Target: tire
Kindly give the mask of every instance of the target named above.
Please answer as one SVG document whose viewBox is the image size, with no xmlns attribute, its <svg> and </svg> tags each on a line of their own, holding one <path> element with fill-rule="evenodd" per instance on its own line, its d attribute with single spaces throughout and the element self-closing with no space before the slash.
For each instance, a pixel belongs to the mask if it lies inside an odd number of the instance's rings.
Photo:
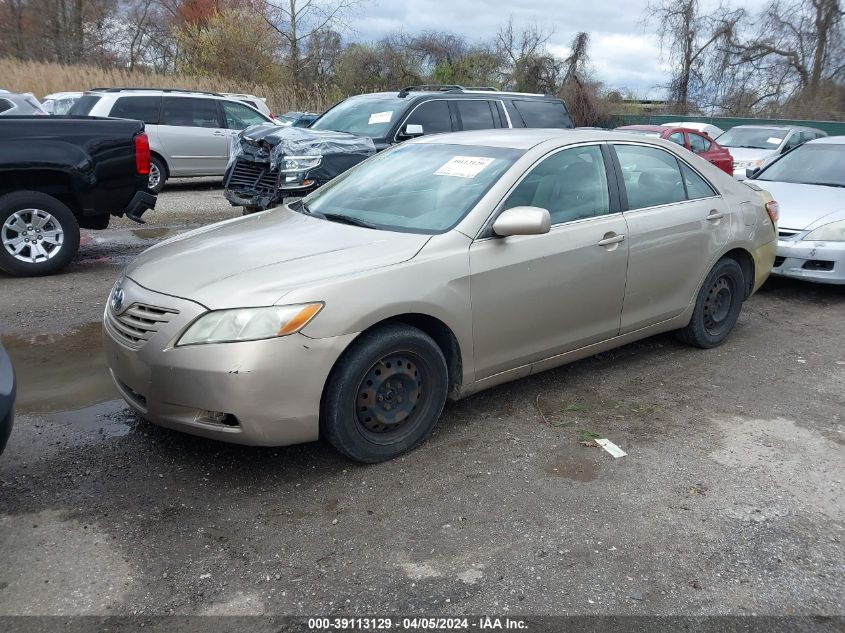
<svg viewBox="0 0 845 633">
<path fill-rule="evenodd" d="M 148 183 L 148 189 L 156 194 L 160 193 L 163 189 L 167 178 L 167 167 L 161 159 L 154 155 L 151 156 L 150 175 Z"/>
<path fill-rule="evenodd" d="M 364 333 L 345 351 L 332 371 L 326 385 L 321 408 L 321 435 L 341 453 L 354 460 L 365 463 L 375 463 L 394 458 L 418 446 L 433 430 L 443 409 L 448 391 L 448 370 L 444 355 L 433 339 L 419 329 L 401 324 L 383 326 Z"/>
<path fill-rule="evenodd" d="M 720 345 L 727 339 L 737 322 L 745 295 L 745 280 L 741 266 L 734 259 L 725 258 L 718 261 L 707 276 L 698 294 L 692 316 L 688 325 L 678 332 L 679 338 L 688 344 L 707 349 Z"/>
<path fill-rule="evenodd" d="M 36 191 L 20 191 L 0 197 L 0 269 L 14 276 L 39 276 L 52 274 L 63 268 L 71 261 L 78 251 L 80 236 L 79 224 L 70 209 L 64 204 L 51 196 Z M 34 236 L 35 242 L 28 241 Z"/>
</svg>

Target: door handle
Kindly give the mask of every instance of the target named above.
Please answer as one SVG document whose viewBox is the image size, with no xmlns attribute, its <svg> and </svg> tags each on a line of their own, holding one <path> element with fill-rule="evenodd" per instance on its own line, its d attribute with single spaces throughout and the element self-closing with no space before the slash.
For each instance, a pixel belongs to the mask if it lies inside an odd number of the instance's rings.
<svg viewBox="0 0 845 633">
<path fill-rule="evenodd" d="M 225 132 L 217 130 L 218 131 L 213 132 L 213 135 L 218 136 L 225 136 L 226 134 Z"/>
<path fill-rule="evenodd" d="M 605 237 L 596 243 L 601 246 L 606 246 L 616 244 L 621 242 L 625 240 L 625 235 L 621 234 L 606 234 L 606 237 Z"/>
<path fill-rule="evenodd" d="M 712 209 L 706 218 L 707 220 L 712 221 L 718 220 L 723 218 L 724 217 L 724 213 L 718 211 L 718 210 Z"/>
</svg>

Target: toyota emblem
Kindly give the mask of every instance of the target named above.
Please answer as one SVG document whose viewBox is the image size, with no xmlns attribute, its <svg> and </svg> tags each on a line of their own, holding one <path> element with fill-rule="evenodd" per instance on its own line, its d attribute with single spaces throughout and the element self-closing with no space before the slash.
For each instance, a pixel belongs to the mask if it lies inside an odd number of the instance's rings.
<svg viewBox="0 0 845 633">
<path fill-rule="evenodd" d="M 112 294 L 111 303 L 111 307 L 114 312 L 119 312 L 123 306 L 124 296 L 124 291 L 121 286 L 117 285 Z"/>
</svg>

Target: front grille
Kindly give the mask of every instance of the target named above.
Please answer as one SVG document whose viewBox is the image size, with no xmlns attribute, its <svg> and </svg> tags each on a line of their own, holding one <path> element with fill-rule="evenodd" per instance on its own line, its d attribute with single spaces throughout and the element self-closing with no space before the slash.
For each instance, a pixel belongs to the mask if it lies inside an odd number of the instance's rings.
<svg viewBox="0 0 845 633">
<path fill-rule="evenodd" d="M 801 232 L 800 230 L 796 229 L 792 229 L 779 227 L 778 232 L 778 236 L 784 238 L 789 238 L 794 236 Z"/>
<path fill-rule="evenodd" d="M 109 309 L 106 321 L 111 331 L 121 342 L 134 349 L 139 349 L 165 324 L 169 322 L 171 318 L 180 312 L 176 310 L 135 303 L 117 316 Z"/>
<path fill-rule="evenodd" d="M 279 172 L 271 170 L 269 164 L 253 162 L 238 158 L 228 176 L 225 187 L 237 191 L 246 191 L 252 193 L 275 193 L 278 188 Z"/>
</svg>

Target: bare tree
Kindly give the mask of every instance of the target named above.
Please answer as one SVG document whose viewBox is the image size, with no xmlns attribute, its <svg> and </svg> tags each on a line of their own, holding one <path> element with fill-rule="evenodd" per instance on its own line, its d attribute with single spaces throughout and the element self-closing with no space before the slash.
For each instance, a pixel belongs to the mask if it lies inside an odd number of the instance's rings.
<svg viewBox="0 0 845 633">
<path fill-rule="evenodd" d="M 263 13 L 264 19 L 281 36 L 286 48 L 286 64 L 291 84 L 297 89 L 301 88 L 304 71 L 315 64 L 315 59 L 309 52 L 308 42 L 317 34 L 325 30 L 341 31 L 348 28 L 347 18 L 352 10 L 369 2 L 369 0 L 266 0 Z"/>
<path fill-rule="evenodd" d="M 555 92 L 560 70 L 559 61 L 547 52 L 546 45 L 554 31 L 542 29 L 537 23 L 526 25 L 519 31 L 515 26 L 512 16 L 497 32 L 495 40 L 495 50 L 503 62 L 502 73 L 502 84 L 513 89 L 535 92 Z"/>
</svg>

